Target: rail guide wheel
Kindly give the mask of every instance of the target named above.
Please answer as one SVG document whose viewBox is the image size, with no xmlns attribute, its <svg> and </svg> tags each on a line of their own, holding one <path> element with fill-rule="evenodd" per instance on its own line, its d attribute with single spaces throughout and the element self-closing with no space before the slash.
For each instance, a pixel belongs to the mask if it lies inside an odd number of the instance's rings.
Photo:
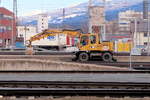
<svg viewBox="0 0 150 100">
<path fill-rule="evenodd" d="M 104 53 L 102 56 L 102 60 L 106 62 L 112 62 L 113 61 L 113 57 L 111 53 L 107 52 L 108 53 Z"/>
<path fill-rule="evenodd" d="M 85 52 L 81 52 L 83 53 L 80 53 L 78 58 L 79 60 L 80 61 L 85 62 L 89 60 L 89 55 Z"/>
</svg>

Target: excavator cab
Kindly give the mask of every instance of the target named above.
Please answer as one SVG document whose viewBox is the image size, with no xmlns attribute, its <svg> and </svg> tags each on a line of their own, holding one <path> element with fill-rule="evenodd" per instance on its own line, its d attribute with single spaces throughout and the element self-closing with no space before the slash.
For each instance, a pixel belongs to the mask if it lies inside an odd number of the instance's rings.
<svg viewBox="0 0 150 100">
<path fill-rule="evenodd" d="M 99 39 L 97 34 L 92 34 L 88 33 L 90 34 L 81 34 L 80 36 L 80 40 L 79 38 L 80 42 L 79 49 L 82 51 L 87 51 L 96 49 L 98 44 L 99 44 Z"/>
<path fill-rule="evenodd" d="M 99 34 L 94 34 L 90 33 L 86 34 L 80 34 L 79 40 L 80 40 L 79 46 L 78 44 L 79 51 L 73 53 L 76 55 L 76 58 L 72 60 L 87 61 L 93 57 L 97 56 L 101 57 L 103 61 L 108 62 L 114 61 L 113 54 L 114 49 L 113 49 L 114 47 L 113 42 L 102 42 L 101 43 L 100 38 Z"/>
<path fill-rule="evenodd" d="M 80 43 L 81 47 L 84 46 L 88 45 L 89 44 L 88 40 L 89 42 L 89 37 L 85 35 L 86 36 L 82 36 L 81 39 Z"/>
<path fill-rule="evenodd" d="M 81 35 L 80 41 L 81 40 L 80 42 L 81 46 L 85 46 L 91 44 L 96 44 L 98 39 L 97 38 L 95 34 L 84 34 L 86 35 Z"/>
<path fill-rule="evenodd" d="M 88 33 L 90 34 L 81 34 L 79 38 L 80 42 L 80 44 L 78 48 L 82 51 L 92 51 L 90 50 L 94 51 L 92 50 L 97 51 L 114 51 L 114 47 L 113 42 L 107 41 L 109 42 L 101 42 L 98 34 L 92 34 Z"/>
</svg>

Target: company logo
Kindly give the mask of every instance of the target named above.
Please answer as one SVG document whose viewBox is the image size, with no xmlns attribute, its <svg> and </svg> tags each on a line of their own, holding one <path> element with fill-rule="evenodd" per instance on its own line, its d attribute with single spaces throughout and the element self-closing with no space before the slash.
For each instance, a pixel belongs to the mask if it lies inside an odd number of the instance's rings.
<svg viewBox="0 0 150 100">
<path fill-rule="evenodd" d="M 55 40 L 55 36 L 48 36 L 47 39 L 51 40 Z"/>
</svg>

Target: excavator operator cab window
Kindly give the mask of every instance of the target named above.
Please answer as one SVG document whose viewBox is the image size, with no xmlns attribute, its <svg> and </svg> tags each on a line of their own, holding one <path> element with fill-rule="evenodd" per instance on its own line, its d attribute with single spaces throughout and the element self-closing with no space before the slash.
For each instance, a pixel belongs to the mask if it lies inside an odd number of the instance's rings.
<svg viewBox="0 0 150 100">
<path fill-rule="evenodd" d="M 95 35 L 91 35 L 90 38 L 90 42 L 91 44 L 95 44 L 96 42 L 96 36 Z"/>
<path fill-rule="evenodd" d="M 87 36 L 83 36 L 82 35 L 80 44 L 83 46 L 87 45 L 89 40 L 89 37 Z"/>
</svg>

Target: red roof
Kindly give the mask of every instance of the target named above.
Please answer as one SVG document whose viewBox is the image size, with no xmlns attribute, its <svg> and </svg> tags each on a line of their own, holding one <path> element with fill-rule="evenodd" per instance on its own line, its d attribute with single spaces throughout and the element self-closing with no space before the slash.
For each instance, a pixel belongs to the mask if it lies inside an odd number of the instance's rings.
<svg viewBox="0 0 150 100">
<path fill-rule="evenodd" d="M 11 16 L 14 15 L 12 14 L 14 13 L 9 10 L 3 7 L 0 7 L 0 13 Z"/>
</svg>

